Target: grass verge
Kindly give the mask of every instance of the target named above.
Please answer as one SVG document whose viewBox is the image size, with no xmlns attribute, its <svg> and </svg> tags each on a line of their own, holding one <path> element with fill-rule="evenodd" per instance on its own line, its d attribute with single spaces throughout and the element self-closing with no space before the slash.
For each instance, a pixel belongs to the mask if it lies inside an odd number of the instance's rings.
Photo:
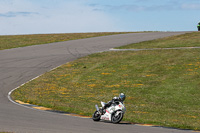
<svg viewBox="0 0 200 133">
<path fill-rule="evenodd" d="M 44 44 L 49 43 L 65 41 L 79 39 L 94 37 L 101 36 L 109 35 L 120 34 L 129 33 L 127 32 L 100 32 L 98 33 L 75 33 L 57 34 L 42 34 L 24 35 L 14 35 L 0 36 L 0 50 L 13 48 L 29 46 L 34 45 Z"/>
<path fill-rule="evenodd" d="M 88 56 L 66 64 L 52 71 L 47 73 L 23 86 L 16 90 L 12 94 L 12 98 L 18 100 L 59 110 L 84 115 L 91 116 L 95 109 L 94 105 L 100 103 L 100 101 L 109 101 L 112 97 L 117 96 L 120 92 L 124 92 L 127 96 L 125 102 L 127 109 L 124 120 L 136 123 L 152 124 L 156 125 L 186 129 L 200 130 L 200 112 L 199 107 L 200 95 L 199 82 L 200 74 L 200 49 L 185 49 L 183 50 L 167 50 L 145 51 L 131 52 L 133 51 L 109 52 L 94 54 Z"/>
<path fill-rule="evenodd" d="M 183 35 L 179 35 L 163 38 L 150 41 L 146 41 L 138 43 L 127 45 L 126 46 L 118 47 L 120 49 L 136 49 L 153 48 L 168 48 L 185 47 L 196 47 L 194 46 L 199 47 L 200 45 L 200 32 L 194 32 L 192 33 L 187 33 Z"/>
</svg>

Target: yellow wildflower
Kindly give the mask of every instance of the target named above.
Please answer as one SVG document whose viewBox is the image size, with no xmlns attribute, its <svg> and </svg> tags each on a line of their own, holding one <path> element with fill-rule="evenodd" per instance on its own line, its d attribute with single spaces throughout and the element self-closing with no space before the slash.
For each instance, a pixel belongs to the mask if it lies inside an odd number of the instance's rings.
<svg viewBox="0 0 200 133">
<path fill-rule="evenodd" d="M 145 85 L 143 84 L 134 84 L 131 86 L 135 87 L 139 87 Z"/>
<path fill-rule="evenodd" d="M 133 111 L 133 113 L 137 113 L 140 114 L 138 113 L 142 114 L 146 114 L 150 112 L 145 112 L 137 111 Z"/>
<path fill-rule="evenodd" d="M 119 88 L 121 86 L 117 84 L 118 85 L 106 85 L 106 87 L 111 88 L 116 87 L 114 88 Z"/>
<path fill-rule="evenodd" d="M 72 65 L 68 63 L 66 66 L 68 67 L 72 67 Z"/>
<path fill-rule="evenodd" d="M 193 71 L 193 69 L 188 69 L 188 71 Z"/>
<path fill-rule="evenodd" d="M 112 73 L 100 73 L 103 75 L 110 75 Z"/>
<path fill-rule="evenodd" d="M 97 85 L 95 84 L 91 84 L 87 86 L 91 87 L 95 87 Z"/>
<path fill-rule="evenodd" d="M 119 90 L 112 90 L 113 93 L 119 92 Z"/>
</svg>

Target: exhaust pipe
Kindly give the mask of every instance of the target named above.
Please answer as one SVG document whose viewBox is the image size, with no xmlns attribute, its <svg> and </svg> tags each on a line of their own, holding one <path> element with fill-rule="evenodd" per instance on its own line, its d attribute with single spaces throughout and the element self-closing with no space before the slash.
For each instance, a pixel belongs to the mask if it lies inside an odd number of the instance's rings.
<svg viewBox="0 0 200 133">
<path fill-rule="evenodd" d="M 99 109 L 98 105 L 95 105 L 96 110 L 99 111 Z"/>
</svg>

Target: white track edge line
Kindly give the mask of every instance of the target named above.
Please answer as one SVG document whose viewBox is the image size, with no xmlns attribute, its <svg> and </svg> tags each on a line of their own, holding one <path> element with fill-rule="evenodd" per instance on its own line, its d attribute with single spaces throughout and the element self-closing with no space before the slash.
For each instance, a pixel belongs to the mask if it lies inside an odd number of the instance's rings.
<svg viewBox="0 0 200 133">
<path fill-rule="evenodd" d="M 43 74 L 45 73 L 41 74 L 24 83 L 19 86 L 15 88 L 10 91 L 9 92 L 7 98 L 8 96 L 9 101 L 17 105 L 31 109 L 35 110 L 39 110 L 38 109 L 32 108 L 18 103 L 14 101 L 11 97 L 12 92 L 24 85 L 35 79 L 39 78 L 40 76 L 45 75 Z M 56 69 L 61 66 L 64 64 L 58 66 L 54 68 L 53 68 L 46 72 L 49 72 Z M 67 61 L 66 63 L 68 63 Z M 41 109 L 40 111 L 42 111 Z"/>
</svg>

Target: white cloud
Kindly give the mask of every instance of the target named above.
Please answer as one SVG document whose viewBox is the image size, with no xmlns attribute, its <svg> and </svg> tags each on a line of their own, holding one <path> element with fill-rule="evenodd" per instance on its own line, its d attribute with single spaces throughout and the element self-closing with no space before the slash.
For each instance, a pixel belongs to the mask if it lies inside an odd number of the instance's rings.
<svg viewBox="0 0 200 133">
<path fill-rule="evenodd" d="M 150 0 L 132 0 L 131 3 L 123 2 L 116 4 L 90 4 L 91 7 L 95 7 L 95 10 L 100 11 L 123 11 L 134 12 L 159 11 L 172 11 L 195 10 L 199 10 L 200 8 L 200 4 L 199 0 L 189 0 L 191 1 L 185 0 L 175 0 L 177 1 L 171 0 L 164 1 Z"/>
<path fill-rule="evenodd" d="M 35 12 L 12 12 L 11 11 L 4 13 L 0 13 L 0 17 L 11 17 L 24 16 L 28 16 L 34 14 L 39 14 Z"/>
<path fill-rule="evenodd" d="M 35 12 L 33 11 L 37 10 L 39 9 L 30 2 L 31 1 L 25 0 L 0 0 L 0 13 L 15 12 L 23 12 L 21 11 L 28 12 Z"/>
<path fill-rule="evenodd" d="M 111 31 L 115 29 L 114 24 L 113 26 L 114 21 L 111 16 L 106 15 L 102 12 L 93 11 L 93 7 L 85 5 L 84 3 L 76 2 L 65 2 L 59 3 L 55 6 L 49 5 L 44 5 L 47 3 L 35 3 L 29 0 L 12 0 L 8 1 L 4 0 L 0 0 L 0 35 L 11 34 L 26 34 L 49 33 L 56 33 L 79 32 L 88 32 L 107 31 Z"/>
<path fill-rule="evenodd" d="M 200 10 L 200 4 L 182 4 L 181 8 L 185 10 Z"/>
</svg>

